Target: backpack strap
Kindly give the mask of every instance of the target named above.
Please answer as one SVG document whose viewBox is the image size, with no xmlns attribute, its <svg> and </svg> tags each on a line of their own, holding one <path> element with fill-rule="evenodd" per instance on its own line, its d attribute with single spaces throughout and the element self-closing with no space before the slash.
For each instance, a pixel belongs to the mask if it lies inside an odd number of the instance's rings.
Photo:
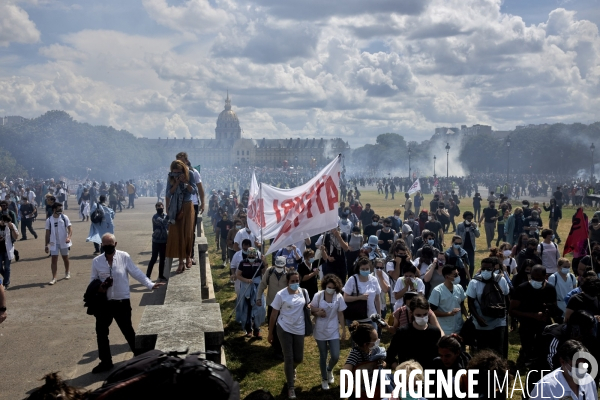
<svg viewBox="0 0 600 400">
<path fill-rule="evenodd" d="M 356 275 L 353 275 L 353 276 L 355 283 L 356 296 L 359 296 L 360 294 L 359 290 L 358 283 Z"/>
<path fill-rule="evenodd" d="M 62 214 L 61 213 L 61 218 L 64 224 L 65 228 L 67 228 L 67 224 L 65 216 Z"/>
</svg>

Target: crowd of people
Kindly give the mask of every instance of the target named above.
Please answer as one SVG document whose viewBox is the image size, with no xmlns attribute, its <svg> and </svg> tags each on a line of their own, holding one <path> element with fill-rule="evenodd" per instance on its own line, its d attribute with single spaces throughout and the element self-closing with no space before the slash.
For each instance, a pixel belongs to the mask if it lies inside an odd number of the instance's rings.
<svg viewBox="0 0 600 400">
<path fill-rule="evenodd" d="M 516 366 L 511 371 L 531 371 L 529 382 L 532 399 L 542 395 L 533 391 L 535 382 L 544 378 L 533 371 L 564 369 L 572 361 L 564 355 L 584 348 L 596 357 L 600 356 L 596 326 L 600 316 L 598 301 L 600 294 L 600 212 L 590 217 L 588 251 L 569 260 L 561 256 L 558 228 L 564 207 L 570 201 L 578 204 L 562 186 L 555 186 L 548 203 L 526 200 L 505 189 L 491 190 L 484 200 L 474 186 L 471 199 L 461 196 L 461 187 L 451 186 L 447 190 L 433 189 L 433 201 L 424 205 L 424 195 L 403 193 L 403 204 L 389 216 L 381 216 L 368 203 L 363 206 L 359 186 L 350 181 L 341 195 L 338 226 L 330 231 L 293 243 L 274 253 L 270 261 L 261 254 L 262 245 L 247 226 L 248 191 L 212 189 L 208 208 L 224 265 L 229 265 L 237 296 L 236 318 L 246 337 L 262 339 L 261 326 L 266 323 L 274 357 L 283 360 L 289 398 L 295 398 L 295 367 L 303 361 L 304 341 L 307 325 L 311 325 L 320 355 L 319 362 L 323 390 L 336 381 L 331 372 L 338 362 L 340 343 L 350 330 L 353 348 L 342 368 L 354 370 L 384 363 L 389 368 L 405 368 L 407 363 L 418 363 L 421 367 L 456 371 L 482 361 L 477 356 L 482 354 L 507 370 L 509 332 L 517 331 L 521 346 Z M 476 240 L 485 233 L 484 259 L 475 265 Z M 379 339 L 385 330 L 393 335 L 388 349 L 379 346 Z M 315 323 L 304 319 L 303 311 L 308 303 Z M 573 379 L 564 373 L 561 377 L 573 388 Z M 541 195 L 532 186 L 528 194 Z M 550 188 L 540 184 L 541 190 L 549 192 Z"/>
<path fill-rule="evenodd" d="M 63 212 L 75 199 L 82 221 L 91 221 L 87 241 L 94 243 L 94 258 L 86 302 L 88 313 L 94 314 L 100 363 L 91 372 L 98 373 L 113 369 L 107 330 L 114 318 L 135 355 L 135 334 L 131 322 L 128 279 L 130 275 L 150 290 L 165 285 L 165 257 L 179 259 L 177 273 L 183 273 L 194 264 L 194 243 L 196 216 L 205 210 L 204 185 L 212 188 L 206 208 L 224 266 L 228 266 L 236 294 L 236 319 L 247 338 L 263 339 L 263 328 L 266 323 L 274 357 L 283 361 L 289 399 L 295 399 L 296 366 L 304 360 L 305 336 L 312 334 L 318 349 L 322 390 L 327 390 L 335 382 L 334 369 L 339 364 L 341 341 L 351 339 L 352 350 L 340 368 L 352 371 L 385 367 L 397 370 L 432 368 L 454 373 L 462 368 L 516 372 L 507 365 L 509 332 L 517 330 L 521 346 L 516 368 L 522 371 L 550 370 L 576 398 L 597 396 L 595 384 L 579 385 L 570 372 L 584 361 L 571 362 L 574 354 L 583 350 L 600 357 L 597 325 L 600 318 L 600 212 L 590 216 L 589 247 L 571 260 L 561 257 L 558 229 L 565 205 L 595 204 L 596 185 L 555 176 L 516 176 L 512 187 L 501 183 L 501 175 L 482 174 L 459 178 L 421 178 L 421 191 L 409 195 L 412 178 L 342 176 L 337 227 L 284 247 L 268 258 L 262 253 L 264 246 L 249 228 L 247 219 L 248 191 L 252 170 L 218 171 L 204 170 L 204 181 L 183 152 L 170 165 L 165 183 L 159 178 L 140 186 L 133 179 L 118 182 L 14 181 L 0 184 L 2 213 L 0 223 L 0 283 L 0 323 L 6 319 L 5 290 L 10 288 L 10 262 L 19 258 L 14 242 L 37 236 L 30 223 L 39 217 L 39 207 L 45 207 L 45 250 L 51 258 L 52 286 L 57 282 L 58 256 L 63 258 L 66 279 L 70 278 L 68 255 L 72 236 L 71 221 Z M 152 219 L 152 256 L 145 274 L 136 266 L 126 252 L 118 250 L 113 221 L 118 209 L 135 208 L 136 196 L 158 197 Z M 313 178 L 315 170 L 257 171 L 257 180 L 280 187 L 293 187 Z M 369 203 L 361 203 L 361 190 L 370 185 L 391 201 L 400 192 L 402 205 L 389 216 L 380 215 Z M 551 385 L 547 377 L 531 372 L 530 398 L 543 398 L 538 381 Z M 484 259 L 475 264 L 476 239 L 485 233 Z M 550 195 L 547 204 L 521 198 Z M 388 348 L 379 345 L 383 333 L 392 335 Z M 150 280 L 158 260 L 158 282 Z M 489 194 L 484 200 L 478 190 L 487 186 Z M 427 205 L 422 194 L 435 195 Z"/>
</svg>

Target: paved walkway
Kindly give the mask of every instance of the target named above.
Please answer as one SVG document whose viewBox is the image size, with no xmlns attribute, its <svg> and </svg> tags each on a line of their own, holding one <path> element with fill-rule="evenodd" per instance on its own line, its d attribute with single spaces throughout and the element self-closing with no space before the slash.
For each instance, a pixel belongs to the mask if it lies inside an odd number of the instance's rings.
<svg viewBox="0 0 600 400">
<path fill-rule="evenodd" d="M 79 222 L 76 209 L 71 208 L 65 212 L 73 223 L 73 245 L 70 256 L 71 262 L 71 280 L 64 280 L 64 267 L 60 258 L 58 266 L 58 281 L 53 287 L 47 284 L 51 278 L 50 261 L 44 252 L 44 221 L 40 219 L 33 224 L 39 236 L 36 241 L 29 233 L 27 241 L 18 241 L 16 247 L 21 255 L 21 260 L 11 265 L 11 288 L 6 292 L 7 298 L 8 318 L 0 327 L 0 370 L 2 374 L 0 381 L 0 399 L 14 400 L 26 397 L 27 393 L 41 384 L 40 380 L 46 373 L 57 371 L 74 386 L 93 388 L 98 387 L 109 373 L 91 375 L 91 369 L 98 363 L 95 333 L 95 317 L 87 315 L 83 303 L 83 295 L 89 282 L 93 249 L 93 244 L 85 242 L 90 227 L 90 222 Z M 136 208 L 117 213 L 115 220 L 115 234 L 117 238 L 117 248 L 129 253 L 134 261 L 145 272 L 151 253 L 151 218 L 154 213 L 155 198 L 141 198 L 136 200 Z M 136 281 L 131 280 L 131 296 L 133 312 L 133 327 L 137 327 L 145 305 L 160 304 L 165 293 L 165 286 L 152 293 Z M 113 362 L 117 363 L 132 357 L 127 343 L 114 322 L 111 326 L 110 338 Z M 158 272 L 155 266 L 152 279 L 157 278 Z M 69 202 L 76 206 L 76 202 L 72 196 Z"/>
</svg>

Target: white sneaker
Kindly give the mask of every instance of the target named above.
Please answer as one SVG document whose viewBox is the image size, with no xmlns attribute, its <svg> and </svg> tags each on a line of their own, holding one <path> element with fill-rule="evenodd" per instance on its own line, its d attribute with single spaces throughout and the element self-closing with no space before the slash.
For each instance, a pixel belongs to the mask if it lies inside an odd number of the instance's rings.
<svg viewBox="0 0 600 400">
<path fill-rule="evenodd" d="M 71 278 L 70 272 L 69 274 L 68 272 L 65 276 L 65 279 L 68 280 Z"/>
<path fill-rule="evenodd" d="M 333 371 L 327 371 L 328 381 L 329 384 L 333 384 L 335 381 L 333 373 Z"/>
<path fill-rule="evenodd" d="M 54 285 L 56 283 L 56 279 L 52 279 L 49 283 L 49 285 Z"/>
<path fill-rule="evenodd" d="M 325 390 L 329 390 L 329 385 L 327 380 L 322 380 L 322 389 Z"/>
</svg>

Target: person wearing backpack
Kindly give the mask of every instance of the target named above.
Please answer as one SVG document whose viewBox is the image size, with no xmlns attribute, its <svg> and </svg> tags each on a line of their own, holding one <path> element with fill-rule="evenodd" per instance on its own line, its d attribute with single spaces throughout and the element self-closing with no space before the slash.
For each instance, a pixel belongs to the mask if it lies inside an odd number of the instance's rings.
<svg viewBox="0 0 600 400">
<path fill-rule="evenodd" d="M 114 234 L 114 226 L 113 221 L 115 213 L 110 207 L 106 206 L 106 196 L 102 194 L 99 198 L 99 203 L 94 203 L 91 208 L 90 218 L 91 222 L 89 234 L 85 242 L 93 242 L 95 250 L 93 254 L 97 255 L 101 253 L 101 250 L 102 236 L 107 233 Z"/>
<path fill-rule="evenodd" d="M 505 354 L 504 343 L 504 339 L 506 323 L 506 307 L 505 298 L 509 293 L 509 286 L 502 274 L 494 275 L 494 260 L 488 257 L 481 260 L 481 271 L 470 281 L 466 292 L 469 312 L 472 316 L 476 331 L 475 335 L 478 350 L 486 349 L 490 349 L 495 351 L 501 355 Z"/>
<path fill-rule="evenodd" d="M 566 309 L 566 305 L 565 298 L 569 292 L 577 287 L 577 281 L 574 274 L 570 273 L 571 264 L 569 260 L 562 257 L 558 259 L 558 271 L 548 277 L 548 283 L 555 287 L 557 294 L 557 305 L 564 315 L 555 319 L 557 323 L 562 323 Z"/>
<path fill-rule="evenodd" d="M 509 312 L 511 316 L 518 318 L 520 323 L 519 334 L 521 342 L 521 346 L 517 363 L 525 363 L 530 362 L 533 355 L 531 352 L 535 345 L 536 340 L 546 326 L 552 323 L 551 318 L 553 317 L 560 316 L 561 313 L 557 306 L 557 296 L 556 289 L 546 281 L 546 269 L 541 265 L 536 265 L 532 268 L 531 275 L 531 280 L 523 283 L 516 287 L 511 295 L 510 309 Z"/>
<path fill-rule="evenodd" d="M 69 264 L 69 250 L 72 244 L 71 240 L 72 232 L 71 222 L 68 217 L 63 214 L 63 204 L 56 202 L 52 205 L 53 213 L 46 221 L 45 228 L 46 228 L 45 241 L 45 252 L 51 254 L 51 268 L 53 277 L 49 284 L 53 286 L 56 282 L 58 257 L 59 253 L 62 257 L 65 268 L 65 279 L 70 279 Z"/>
<path fill-rule="evenodd" d="M 543 241 L 538 244 L 537 248 L 537 252 L 542 261 L 542 265 L 546 268 L 546 273 L 548 277 L 558 271 L 558 262 L 560 255 L 557 244 L 553 242 L 554 236 L 552 229 L 544 229 L 541 234 Z"/>
</svg>

